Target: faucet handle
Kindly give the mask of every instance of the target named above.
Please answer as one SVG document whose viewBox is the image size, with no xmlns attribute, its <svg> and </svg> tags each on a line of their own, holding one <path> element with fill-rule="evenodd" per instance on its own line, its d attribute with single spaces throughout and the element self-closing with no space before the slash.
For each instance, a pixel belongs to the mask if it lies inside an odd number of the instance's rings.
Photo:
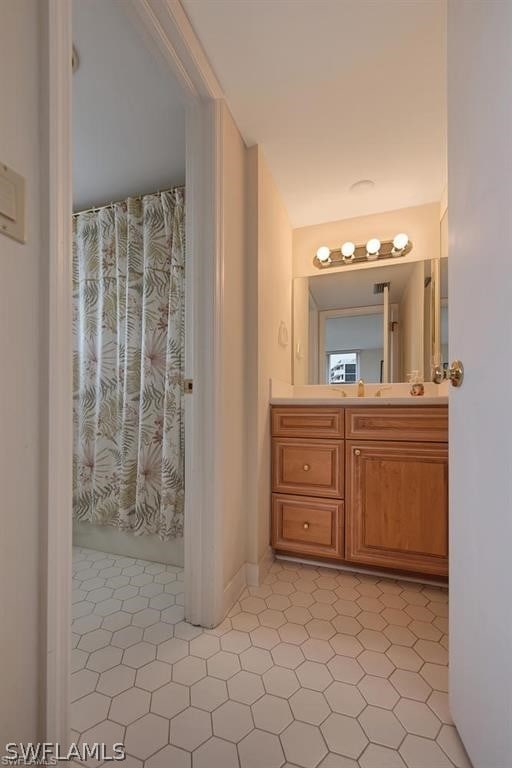
<svg viewBox="0 0 512 768">
<path fill-rule="evenodd" d="M 338 393 L 344 398 L 347 397 L 347 394 L 345 390 L 334 386 L 331 386 L 331 390 L 332 389 Z"/>
<path fill-rule="evenodd" d="M 388 386 L 384 386 L 379 388 L 376 393 L 375 396 L 380 398 L 382 396 L 382 392 L 388 390 L 392 389 L 392 388 L 389 384 Z"/>
</svg>

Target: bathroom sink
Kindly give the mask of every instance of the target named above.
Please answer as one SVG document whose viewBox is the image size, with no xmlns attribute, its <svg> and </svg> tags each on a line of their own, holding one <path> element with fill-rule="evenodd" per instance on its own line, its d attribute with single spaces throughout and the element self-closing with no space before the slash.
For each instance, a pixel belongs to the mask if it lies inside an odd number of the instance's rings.
<svg viewBox="0 0 512 768">
<path fill-rule="evenodd" d="M 330 385 L 292 385 L 271 379 L 270 398 L 272 404 L 331 404 L 354 405 L 358 404 L 377 405 L 430 405 L 434 404 L 443 405 L 448 403 L 448 381 L 438 385 L 427 381 L 424 386 L 425 392 L 423 396 L 411 396 L 410 391 L 410 384 L 404 383 L 387 385 L 370 383 L 364 385 L 364 396 L 358 396 L 358 384 Z"/>
</svg>

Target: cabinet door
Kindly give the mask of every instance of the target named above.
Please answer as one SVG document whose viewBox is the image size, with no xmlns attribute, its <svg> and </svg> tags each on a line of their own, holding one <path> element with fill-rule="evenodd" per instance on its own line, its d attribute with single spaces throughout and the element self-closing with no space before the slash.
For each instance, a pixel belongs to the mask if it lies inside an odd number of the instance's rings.
<svg viewBox="0 0 512 768">
<path fill-rule="evenodd" d="M 446 575 L 448 571 L 448 448 L 446 444 L 406 442 L 348 441 L 346 445 L 346 559 L 354 562 L 435 575 Z"/>
</svg>

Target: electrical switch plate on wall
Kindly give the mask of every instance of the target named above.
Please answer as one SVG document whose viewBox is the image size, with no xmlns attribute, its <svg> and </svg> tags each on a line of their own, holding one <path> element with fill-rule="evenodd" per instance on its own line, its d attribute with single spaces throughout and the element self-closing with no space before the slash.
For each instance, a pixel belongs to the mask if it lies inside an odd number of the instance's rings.
<svg viewBox="0 0 512 768">
<path fill-rule="evenodd" d="M 22 243 L 26 243 L 25 228 L 25 179 L 7 166 L 0 163 L 0 232 Z"/>
</svg>

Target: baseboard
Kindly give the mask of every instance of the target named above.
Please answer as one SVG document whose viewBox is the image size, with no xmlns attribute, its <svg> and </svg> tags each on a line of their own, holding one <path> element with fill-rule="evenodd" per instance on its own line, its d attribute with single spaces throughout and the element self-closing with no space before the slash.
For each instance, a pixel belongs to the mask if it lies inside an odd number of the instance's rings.
<svg viewBox="0 0 512 768">
<path fill-rule="evenodd" d="M 385 572 L 382 570 L 374 569 L 356 565 L 352 566 L 347 563 L 342 563 L 338 564 L 292 556 L 278 554 L 276 560 L 295 562 L 313 567 L 330 568 L 334 570 L 340 570 L 355 573 L 359 573 L 373 576 L 377 576 L 384 579 L 394 579 L 400 581 L 406 581 L 444 588 L 448 588 L 448 582 L 443 580 L 428 579 L 428 576 L 420 577 L 404 574 L 403 572 L 397 573 L 393 571 Z"/>
<path fill-rule="evenodd" d="M 246 564 L 244 563 L 224 588 L 223 601 L 223 615 L 226 616 L 236 602 L 247 585 L 246 572 Z"/>
<path fill-rule="evenodd" d="M 137 536 L 129 532 L 120 530 L 110 526 L 93 524 L 88 522 L 73 520 L 73 545 L 118 555 L 181 567 L 184 567 L 184 539 L 180 538 L 162 542 L 156 534 Z"/>
<path fill-rule="evenodd" d="M 246 563 L 246 581 L 248 586 L 253 586 L 257 587 L 261 585 L 265 578 L 274 560 L 274 553 L 271 547 L 269 546 L 257 564 L 251 563 Z"/>
</svg>

